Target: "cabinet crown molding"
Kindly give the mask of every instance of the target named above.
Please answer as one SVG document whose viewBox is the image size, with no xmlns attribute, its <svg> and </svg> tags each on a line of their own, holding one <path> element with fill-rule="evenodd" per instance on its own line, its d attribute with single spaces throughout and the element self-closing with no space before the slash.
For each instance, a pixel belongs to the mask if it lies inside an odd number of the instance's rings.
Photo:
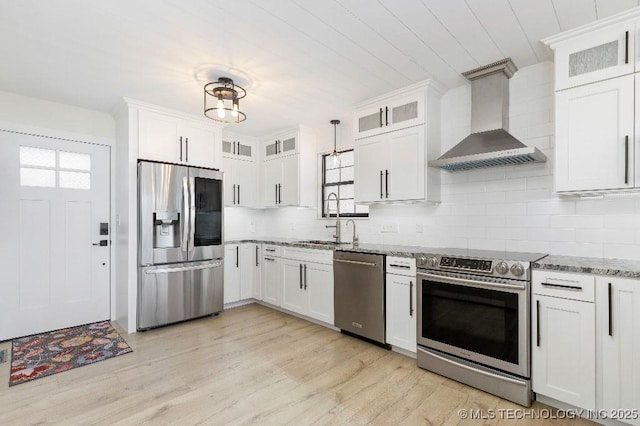
<svg viewBox="0 0 640 426">
<path fill-rule="evenodd" d="M 544 44 L 555 50 L 557 46 L 576 37 L 618 24 L 625 24 L 640 20 L 640 6 L 619 13 L 606 18 L 589 23 L 570 30 L 565 31 L 540 40 Z"/>
<path fill-rule="evenodd" d="M 198 122 L 205 125 L 216 128 L 224 129 L 225 126 L 206 118 L 192 115 L 176 110 L 129 98 L 123 97 L 121 102 L 116 105 L 112 111 L 112 115 L 116 117 L 122 113 L 127 108 L 137 108 L 173 116 L 177 118 Z"/>
<path fill-rule="evenodd" d="M 353 111 L 372 104 L 379 103 L 391 97 L 397 97 L 412 93 L 421 90 L 428 91 L 430 95 L 440 98 L 448 89 L 443 85 L 437 81 L 432 79 L 428 79 L 411 85 L 400 88 L 390 92 L 387 92 L 381 95 L 371 98 L 352 106 Z"/>
</svg>

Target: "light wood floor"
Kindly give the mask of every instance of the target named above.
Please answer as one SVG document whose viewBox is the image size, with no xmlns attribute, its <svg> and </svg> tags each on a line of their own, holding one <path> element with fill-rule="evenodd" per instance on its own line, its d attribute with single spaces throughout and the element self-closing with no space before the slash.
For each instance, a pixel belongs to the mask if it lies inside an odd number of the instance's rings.
<svg viewBox="0 0 640 426">
<path fill-rule="evenodd" d="M 500 418 L 498 409 L 521 409 L 517 405 L 418 368 L 414 359 L 386 350 L 292 316 L 255 304 L 230 309 L 218 316 L 146 332 L 123 336 L 135 351 L 130 354 L 8 388 L 9 363 L 0 364 L 0 425 L 48 423 L 81 424 L 275 424 L 456 424 L 464 421 L 458 415 L 459 410 L 495 409 L 497 418 L 469 423 L 514 424 L 514 420 Z M 546 421 L 520 420 L 517 424 L 587 424 L 584 420 Z M 549 408 L 536 402 L 533 409 Z M 6 341 L 0 348 L 11 347 Z"/>
</svg>

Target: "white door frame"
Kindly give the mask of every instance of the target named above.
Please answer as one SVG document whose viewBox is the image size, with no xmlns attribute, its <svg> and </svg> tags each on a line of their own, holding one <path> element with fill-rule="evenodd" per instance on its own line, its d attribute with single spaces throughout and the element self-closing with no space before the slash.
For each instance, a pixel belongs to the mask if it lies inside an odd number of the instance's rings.
<svg viewBox="0 0 640 426">
<path fill-rule="evenodd" d="M 110 277 L 109 281 L 110 289 L 110 320 L 116 319 L 116 308 L 115 304 L 116 298 L 116 288 L 115 283 L 116 245 L 114 240 L 116 236 L 115 229 L 117 225 L 116 219 L 115 196 L 115 172 L 116 144 L 114 139 L 92 135 L 76 133 L 57 129 L 45 128 L 2 121 L 0 121 L 0 132 L 13 133 L 46 138 L 59 139 L 75 142 L 85 143 L 106 146 L 110 148 L 110 166 L 109 193 L 110 210 L 109 214 L 111 227 L 109 237 L 111 238 L 110 251 Z"/>
</svg>

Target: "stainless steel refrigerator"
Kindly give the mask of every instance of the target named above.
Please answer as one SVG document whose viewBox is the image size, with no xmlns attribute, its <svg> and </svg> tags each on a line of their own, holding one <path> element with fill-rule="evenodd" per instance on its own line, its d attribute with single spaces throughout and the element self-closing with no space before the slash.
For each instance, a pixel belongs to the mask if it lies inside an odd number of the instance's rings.
<svg viewBox="0 0 640 426">
<path fill-rule="evenodd" d="M 222 173 L 215 170 L 152 162 L 140 161 L 138 165 L 138 218 L 139 256 L 137 329 L 142 330 L 212 314 L 223 310 L 223 190 Z"/>
</svg>

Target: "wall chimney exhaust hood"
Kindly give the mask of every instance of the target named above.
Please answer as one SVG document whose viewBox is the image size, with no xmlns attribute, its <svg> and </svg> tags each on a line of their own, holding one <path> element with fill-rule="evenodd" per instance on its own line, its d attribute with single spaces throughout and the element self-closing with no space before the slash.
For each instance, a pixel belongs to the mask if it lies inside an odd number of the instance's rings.
<svg viewBox="0 0 640 426">
<path fill-rule="evenodd" d="M 478 168 L 546 161 L 546 156 L 535 147 L 529 147 L 518 140 L 508 132 L 509 110 L 509 84 L 508 80 L 518 70 L 509 57 L 500 61 L 463 73 L 465 77 L 471 81 L 471 134 L 464 139 L 436 160 L 429 161 L 428 165 L 438 167 L 451 171 L 465 170 Z"/>
</svg>

